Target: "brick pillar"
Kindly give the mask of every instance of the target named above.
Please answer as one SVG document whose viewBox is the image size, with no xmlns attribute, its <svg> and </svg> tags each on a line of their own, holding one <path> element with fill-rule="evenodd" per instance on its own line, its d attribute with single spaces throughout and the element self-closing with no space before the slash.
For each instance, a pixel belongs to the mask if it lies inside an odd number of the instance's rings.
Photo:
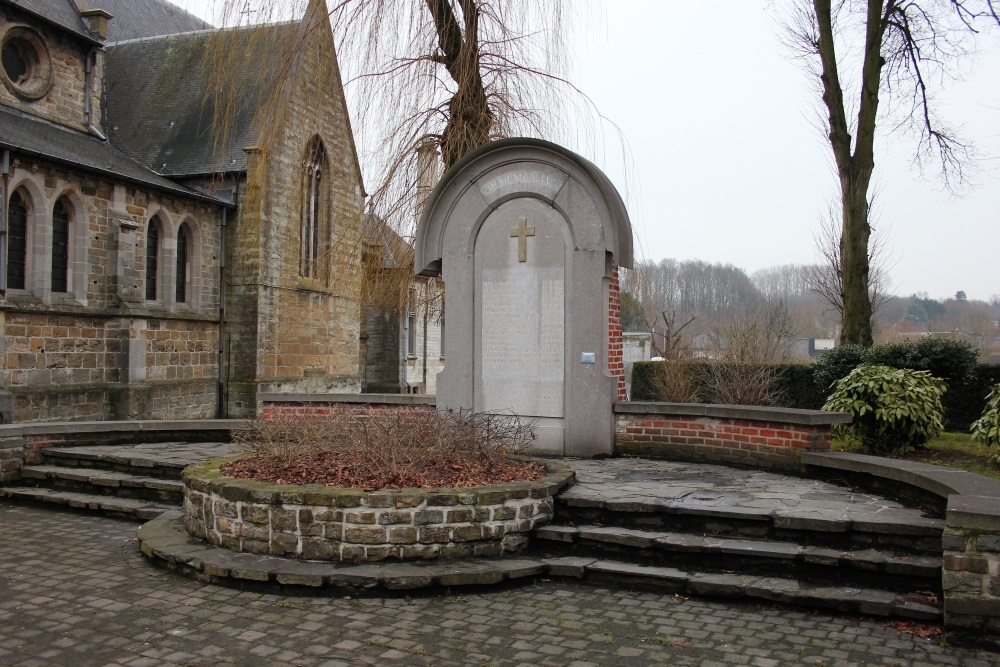
<svg viewBox="0 0 1000 667">
<path fill-rule="evenodd" d="M 622 324 L 620 305 L 619 282 L 619 268 L 615 265 L 609 285 L 608 343 L 608 365 L 610 373 L 618 377 L 617 401 L 623 401 L 627 400 L 624 365 L 623 360 L 623 347 Z"/>
</svg>

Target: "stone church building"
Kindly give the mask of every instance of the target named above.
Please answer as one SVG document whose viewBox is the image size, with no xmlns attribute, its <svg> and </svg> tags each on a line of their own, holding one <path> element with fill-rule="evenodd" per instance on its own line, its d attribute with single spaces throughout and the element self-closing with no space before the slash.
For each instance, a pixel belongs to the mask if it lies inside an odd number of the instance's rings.
<svg viewBox="0 0 1000 667">
<path fill-rule="evenodd" d="M 3 197 L 0 224 L 0 413 L 4 422 L 79 420 L 235 417 L 257 414 L 262 393 L 357 393 L 363 384 L 358 287 L 349 278 L 362 274 L 361 214 L 365 196 L 324 1 L 312 0 L 302 20 L 249 29 L 218 30 L 163 0 L 0 0 L 0 143 Z M 212 56 L 220 39 L 227 39 L 223 67 Z M 228 98 L 205 93 L 228 89 Z"/>
</svg>

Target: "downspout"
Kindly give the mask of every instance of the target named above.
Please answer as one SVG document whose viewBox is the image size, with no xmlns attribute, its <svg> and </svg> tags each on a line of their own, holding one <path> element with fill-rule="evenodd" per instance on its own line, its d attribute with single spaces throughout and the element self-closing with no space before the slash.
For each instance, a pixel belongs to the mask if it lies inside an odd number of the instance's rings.
<svg viewBox="0 0 1000 667">
<path fill-rule="evenodd" d="M 9 202 L 8 197 L 9 181 L 11 176 L 10 163 L 10 153 L 9 149 L 4 149 L 2 155 L 2 162 L 0 162 L 0 169 L 2 169 L 2 202 L 0 202 L 0 297 L 6 297 L 7 285 L 7 271 L 8 233 L 8 216 Z"/>
<path fill-rule="evenodd" d="M 422 381 L 424 393 L 427 394 L 427 376 L 428 354 L 428 327 L 429 303 L 429 299 L 426 299 L 426 293 L 425 296 L 425 302 L 423 322 L 423 352 L 422 375 Z"/>
<path fill-rule="evenodd" d="M 401 371 L 402 369 L 401 381 L 404 394 L 409 394 L 410 387 L 407 376 L 408 356 L 408 337 L 413 334 L 410 331 L 408 315 L 404 315 L 406 324 L 403 328 L 405 333 L 401 338 Z"/>
<path fill-rule="evenodd" d="M 219 284 L 219 326 L 218 349 L 218 400 L 217 415 L 219 419 L 225 419 L 228 414 L 228 402 L 226 394 L 225 369 L 225 341 L 226 255 L 226 236 L 228 208 L 223 207 L 222 212 L 220 241 Z"/>
<path fill-rule="evenodd" d="M 94 125 L 92 116 L 93 114 L 92 102 L 93 84 L 93 64 L 98 50 L 95 46 L 88 54 L 85 59 L 85 123 L 87 127 L 92 133 L 103 141 L 107 141 L 107 137 Z"/>
</svg>

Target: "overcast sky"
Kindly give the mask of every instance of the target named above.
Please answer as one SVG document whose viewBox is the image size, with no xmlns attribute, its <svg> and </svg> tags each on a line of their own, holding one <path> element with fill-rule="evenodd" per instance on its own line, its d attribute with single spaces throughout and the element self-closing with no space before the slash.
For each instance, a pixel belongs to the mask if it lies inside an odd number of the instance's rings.
<svg viewBox="0 0 1000 667">
<path fill-rule="evenodd" d="M 813 238 L 831 198 L 837 195 L 832 155 L 816 124 L 818 99 L 806 74 L 784 54 L 764 1 L 725 0 L 712 6 L 675 0 L 613 0 L 576 27 L 572 80 L 623 133 L 631 156 L 624 160 L 609 129 L 606 149 L 596 152 L 593 146 L 570 146 L 595 160 L 614 181 L 626 200 L 643 259 L 696 259 L 734 264 L 750 272 L 767 266 L 818 261 Z M 979 56 L 962 82 L 951 84 L 938 100 L 941 115 L 964 130 L 986 157 L 977 188 L 959 199 L 943 191 L 939 182 L 923 178 L 911 165 L 913 145 L 900 136 L 880 136 L 876 150 L 877 218 L 872 225 L 885 228 L 891 249 L 892 291 L 903 296 L 922 291 L 941 299 L 963 289 L 970 298 L 985 299 L 1000 292 L 1000 33 L 999 29 L 981 39 Z M 214 0 L 172 0 L 177 4 L 211 20 Z"/>
</svg>

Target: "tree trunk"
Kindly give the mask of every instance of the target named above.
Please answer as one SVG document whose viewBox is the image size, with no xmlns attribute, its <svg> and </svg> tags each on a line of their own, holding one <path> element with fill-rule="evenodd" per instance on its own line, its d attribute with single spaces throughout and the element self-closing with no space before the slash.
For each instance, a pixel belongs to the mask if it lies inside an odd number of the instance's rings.
<svg viewBox="0 0 1000 667">
<path fill-rule="evenodd" d="M 841 240 L 841 261 L 843 300 L 841 343 L 871 346 L 873 342 L 871 322 L 872 316 L 872 307 L 869 290 L 869 256 L 868 249 L 870 233 L 867 194 L 870 177 L 854 176 L 841 177 L 843 221 Z"/>
<path fill-rule="evenodd" d="M 468 153 L 489 141 L 493 119 L 480 70 L 480 56 L 478 39 L 479 10 L 474 0 L 459 0 L 465 27 L 460 25 L 449 0 L 426 0 L 438 35 L 442 62 L 457 85 L 457 91 L 449 102 L 449 119 L 441 137 L 440 145 L 445 168 L 448 169 Z"/>
</svg>

